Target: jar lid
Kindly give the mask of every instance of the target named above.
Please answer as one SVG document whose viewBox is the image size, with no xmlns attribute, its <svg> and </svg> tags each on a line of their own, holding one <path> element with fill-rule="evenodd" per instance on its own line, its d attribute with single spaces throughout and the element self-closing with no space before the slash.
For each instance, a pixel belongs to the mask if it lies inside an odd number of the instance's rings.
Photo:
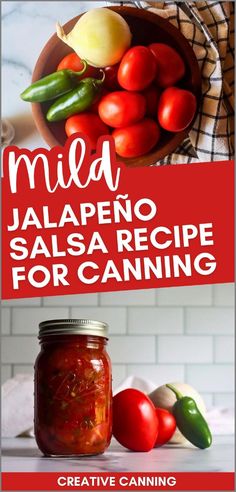
<svg viewBox="0 0 236 492">
<path fill-rule="evenodd" d="M 57 335 L 86 335 L 97 336 L 107 338 L 108 334 L 108 324 L 104 322 L 94 320 L 86 319 L 56 319 L 54 320 L 50 320 L 44 321 L 39 323 L 39 338 L 46 336 Z"/>
</svg>

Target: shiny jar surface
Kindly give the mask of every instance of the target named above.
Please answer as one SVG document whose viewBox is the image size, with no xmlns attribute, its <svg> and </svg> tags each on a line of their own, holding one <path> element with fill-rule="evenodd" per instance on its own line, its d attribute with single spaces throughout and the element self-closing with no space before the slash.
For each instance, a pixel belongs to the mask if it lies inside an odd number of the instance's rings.
<svg viewBox="0 0 236 492">
<path fill-rule="evenodd" d="M 51 456 L 93 455 L 103 453 L 109 445 L 112 431 L 112 398 L 111 365 L 109 357 L 106 351 L 106 339 L 98 336 L 68 334 L 70 335 L 54 335 L 41 338 L 41 351 L 36 359 L 35 368 L 35 435 L 38 446 L 44 455 Z"/>
</svg>

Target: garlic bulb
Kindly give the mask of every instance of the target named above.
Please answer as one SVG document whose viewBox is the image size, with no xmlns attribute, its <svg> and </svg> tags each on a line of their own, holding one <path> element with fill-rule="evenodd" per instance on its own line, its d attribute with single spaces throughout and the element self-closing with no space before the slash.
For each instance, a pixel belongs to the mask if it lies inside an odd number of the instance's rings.
<svg viewBox="0 0 236 492">
<path fill-rule="evenodd" d="M 104 67 L 116 64 L 120 61 L 124 53 L 129 47 L 131 43 L 131 33 L 128 24 L 122 16 L 112 10 L 105 8 L 97 8 L 89 11 L 82 15 L 68 35 L 65 33 L 61 25 L 57 23 L 57 33 L 58 37 L 75 51 L 81 58 L 85 60 L 91 65 L 97 67 Z"/>
</svg>

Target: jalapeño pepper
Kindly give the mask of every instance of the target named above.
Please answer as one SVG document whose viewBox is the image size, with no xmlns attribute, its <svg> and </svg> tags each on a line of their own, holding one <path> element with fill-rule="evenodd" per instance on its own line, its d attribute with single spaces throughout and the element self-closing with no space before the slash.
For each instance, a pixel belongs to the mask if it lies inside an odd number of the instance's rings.
<svg viewBox="0 0 236 492">
<path fill-rule="evenodd" d="M 51 100 L 72 90 L 78 83 L 78 78 L 85 72 L 87 67 L 87 63 L 83 60 L 84 68 L 79 72 L 75 72 L 68 69 L 60 70 L 44 77 L 31 85 L 21 94 L 21 98 L 25 101 L 32 102 L 43 102 Z"/>
<path fill-rule="evenodd" d="M 68 93 L 59 98 L 49 109 L 46 116 L 48 121 L 53 122 L 62 120 L 67 118 L 73 115 L 84 111 L 90 107 L 99 94 L 101 90 L 102 83 L 104 82 L 105 76 L 104 71 L 103 74 L 102 79 L 86 78 L 80 81 L 77 87 Z"/>
<path fill-rule="evenodd" d="M 212 436 L 210 430 L 206 421 L 199 410 L 196 403 L 194 399 L 190 397 L 181 395 L 179 391 L 170 384 L 165 385 L 174 392 L 176 396 L 177 400 L 173 407 L 173 413 L 175 417 L 177 425 L 179 429 L 186 439 L 200 449 L 204 449 L 210 447 L 212 440 Z"/>
</svg>

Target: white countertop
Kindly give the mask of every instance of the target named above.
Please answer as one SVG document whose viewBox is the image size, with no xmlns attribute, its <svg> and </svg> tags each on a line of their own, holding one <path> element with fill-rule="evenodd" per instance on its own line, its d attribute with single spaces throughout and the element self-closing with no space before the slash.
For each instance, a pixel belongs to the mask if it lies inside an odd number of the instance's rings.
<svg viewBox="0 0 236 492">
<path fill-rule="evenodd" d="M 234 470 L 234 439 L 231 434 L 230 436 L 214 436 L 212 447 L 206 450 L 201 450 L 192 447 L 185 448 L 174 445 L 166 445 L 163 447 L 155 449 L 147 453 L 136 453 L 126 450 L 114 440 L 108 450 L 102 455 L 92 457 L 72 459 L 58 458 L 47 458 L 42 456 L 33 438 L 6 438 L 2 440 L 2 471 L 5 472 L 54 472 L 76 472 L 80 470 L 82 472 L 133 472 L 137 471 L 148 472 L 194 472 L 198 471 L 205 472 L 229 472 Z"/>
</svg>

